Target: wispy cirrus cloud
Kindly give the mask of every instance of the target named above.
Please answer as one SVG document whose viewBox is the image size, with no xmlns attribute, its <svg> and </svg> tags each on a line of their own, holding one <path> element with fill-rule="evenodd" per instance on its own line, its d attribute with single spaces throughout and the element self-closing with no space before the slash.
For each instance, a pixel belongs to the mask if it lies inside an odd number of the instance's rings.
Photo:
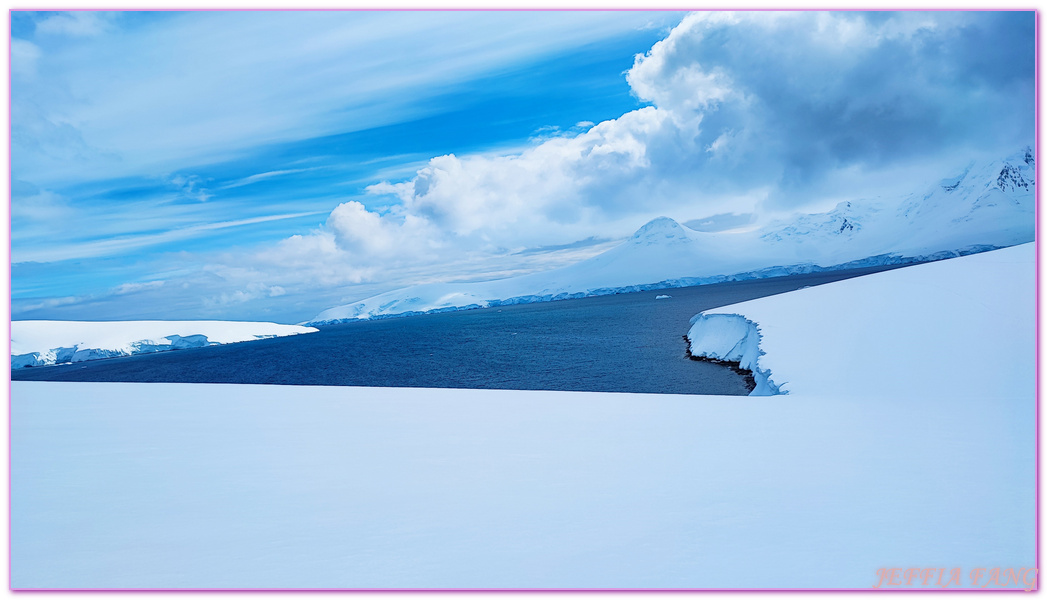
<svg viewBox="0 0 1047 600">
<path fill-rule="evenodd" d="M 364 11 L 302 12 L 228 12 L 164 13 L 141 20 L 132 13 L 118 13 L 111 19 L 90 11 L 48 15 L 38 20 L 34 35 L 17 39 L 40 49 L 34 60 L 24 51 L 15 68 L 25 69 L 34 61 L 48 71 L 47 80 L 17 80 L 12 87 L 12 106 L 20 116 L 14 124 L 14 169 L 18 175 L 46 188 L 103 174 L 110 177 L 164 171 L 241 156 L 259 145 L 343 132 L 421 116 L 433 110 L 422 101 L 488 71 L 582 45 L 632 29 L 642 17 L 628 13 L 517 13 L 510 19 L 492 12 L 386 12 Z M 60 163 L 50 158 L 49 148 L 27 143 L 19 132 L 41 127 L 37 120 L 66 124 L 96 153 Z M 67 33 L 61 44 L 51 38 L 54 33 Z"/>
<path fill-rule="evenodd" d="M 263 216 L 230 221 L 197 224 L 165 231 L 100 239 L 68 244 L 56 244 L 34 250 L 12 252 L 12 263 L 33 262 L 49 262 L 110 256 L 150 246 L 180 241 L 208 232 L 256 224 L 310 216 L 323 213 L 313 212 L 305 212 Z"/>
<path fill-rule="evenodd" d="M 53 309 L 65 306 L 76 305 L 81 305 L 87 302 L 93 302 L 121 296 L 133 295 L 162 288 L 166 282 L 162 280 L 156 280 L 145 282 L 133 282 L 121 284 L 115 287 L 97 294 L 93 294 L 77 296 L 69 296 L 17 302 L 16 307 L 18 311 L 29 312 L 45 309 Z"/>
<path fill-rule="evenodd" d="M 308 168 L 304 168 L 277 170 L 251 175 L 221 186 L 220 189 L 231 189 L 245 186 L 278 177 L 295 174 L 308 172 L 321 169 L 324 167 L 312 167 Z"/>
</svg>

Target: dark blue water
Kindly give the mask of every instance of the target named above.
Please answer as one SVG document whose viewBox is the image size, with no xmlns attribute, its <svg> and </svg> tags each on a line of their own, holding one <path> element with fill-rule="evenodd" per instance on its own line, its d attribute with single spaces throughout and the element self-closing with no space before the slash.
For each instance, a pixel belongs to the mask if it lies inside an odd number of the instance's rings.
<svg viewBox="0 0 1047 600">
<path fill-rule="evenodd" d="M 744 395 L 749 392 L 743 377 L 724 366 L 688 359 L 684 338 L 692 316 L 707 309 L 886 269 L 881 267 L 606 296 L 368 321 L 323 327 L 318 333 L 220 346 L 166 352 L 56 366 L 13 370 L 14 380 L 220 383 L 467 388 Z M 672 295 L 671 299 L 655 300 L 661 294 Z"/>
</svg>

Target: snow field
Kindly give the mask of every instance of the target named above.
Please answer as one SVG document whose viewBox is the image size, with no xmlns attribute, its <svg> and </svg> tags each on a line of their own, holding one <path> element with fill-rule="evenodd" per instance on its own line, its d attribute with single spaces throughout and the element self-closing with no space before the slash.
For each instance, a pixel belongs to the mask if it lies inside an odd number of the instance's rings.
<svg viewBox="0 0 1047 600">
<path fill-rule="evenodd" d="M 990 397 L 997 395 L 1033 398 L 1035 378 L 1035 244 L 1026 244 L 1005 249 L 883 272 L 709 310 L 695 317 L 688 334 L 692 355 L 742 362 L 742 366 L 772 379 L 783 393 L 848 395 L 858 393 L 907 396 Z"/>
</svg>

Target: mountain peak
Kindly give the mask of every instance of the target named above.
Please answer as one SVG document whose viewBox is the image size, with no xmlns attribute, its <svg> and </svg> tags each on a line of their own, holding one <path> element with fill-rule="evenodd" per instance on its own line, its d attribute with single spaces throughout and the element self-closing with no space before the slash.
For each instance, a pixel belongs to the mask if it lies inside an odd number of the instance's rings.
<svg viewBox="0 0 1047 600">
<path fill-rule="evenodd" d="M 1027 145 L 1018 151 L 1011 154 L 1004 159 L 1004 163 L 1009 163 L 1014 166 L 1028 165 L 1030 167 L 1035 167 L 1035 155 L 1032 146 Z"/>
<path fill-rule="evenodd" d="M 673 219 L 663 216 L 654 219 L 645 224 L 633 234 L 632 240 L 642 242 L 652 242 L 666 240 L 675 240 L 684 241 L 690 239 L 685 229 Z"/>
</svg>

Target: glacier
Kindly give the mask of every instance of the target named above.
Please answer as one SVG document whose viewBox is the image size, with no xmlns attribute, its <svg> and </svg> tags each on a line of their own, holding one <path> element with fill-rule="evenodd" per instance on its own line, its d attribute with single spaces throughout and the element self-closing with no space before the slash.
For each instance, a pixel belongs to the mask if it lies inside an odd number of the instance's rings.
<svg viewBox="0 0 1047 600">
<path fill-rule="evenodd" d="M 763 225 L 708 233 L 691 229 L 666 216 L 647 223 L 624 242 L 601 254 L 566 267 L 493 281 L 458 283 L 428 283 L 395 290 L 325 310 L 303 325 L 320 325 L 366 319 L 555 300 L 872 266 L 919 263 L 973 254 L 1032 241 L 1035 233 L 1035 160 L 1029 148 L 1002 159 L 969 163 L 944 179 L 937 178 L 925 190 L 899 198 L 844 201 L 825 213 L 805 214 Z"/>
<path fill-rule="evenodd" d="M 114 322 L 24 320 L 11 322 L 11 365 L 12 369 L 68 363 L 164 351 L 240 342 L 266 338 L 317 332 L 316 328 L 263 322 L 203 321 L 122 321 Z"/>
</svg>

